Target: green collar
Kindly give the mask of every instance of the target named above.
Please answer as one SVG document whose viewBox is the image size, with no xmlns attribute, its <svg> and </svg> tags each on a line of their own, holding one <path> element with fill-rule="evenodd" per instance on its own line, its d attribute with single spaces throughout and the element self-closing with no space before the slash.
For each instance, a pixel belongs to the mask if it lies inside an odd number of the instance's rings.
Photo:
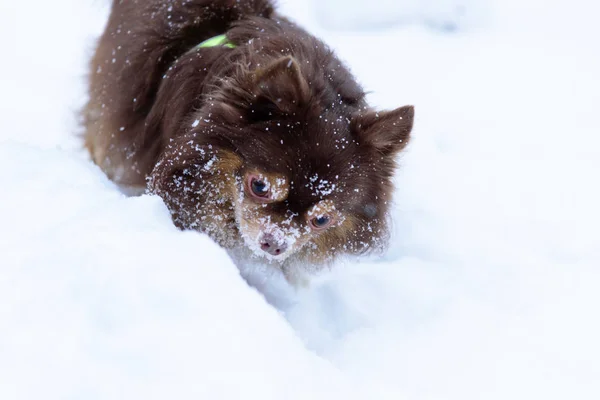
<svg viewBox="0 0 600 400">
<path fill-rule="evenodd" d="M 222 34 L 208 39 L 188 50 L 183 56 L 186 56 L 202 48 L 209 48 L 222 46 L 232 49 L 238 47 L 234 44 L 227 38 L 226 34 Z M 177 60 L 173 61 L 177 63 Z"/>
<path fill-rule="evenodd" d="M 222 34 L 208 39 L 204 41 L 198 45 L 191 50 L 195 50 L 201 48 L 206 48 L 222 46 L 229 48 L 236 48 L 236 46 L 227 38 L 226 34 Z"/>
</svg>

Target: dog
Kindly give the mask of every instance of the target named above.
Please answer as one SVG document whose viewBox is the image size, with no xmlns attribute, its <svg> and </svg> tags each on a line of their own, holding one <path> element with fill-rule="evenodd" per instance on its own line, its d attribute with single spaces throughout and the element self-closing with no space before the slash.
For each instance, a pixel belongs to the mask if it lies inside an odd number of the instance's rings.
<svg viewBox="0 0 600 400">
<path fill-rule="evenodd" d="M 388 238 L 388 213 L 393 191 L 392 178 L 397 167 L 396 156 L 408 144 L 413 125 L 414 107 L 406 106 L 389 111 L 375 111 L 366 102 L 364 91 L 346 67 L 324 43 L 276 12 L 270 0 L 114 0 L 109 19 L 90 64 L 89 100 L 83 110 L 84 142 L 92 160 L 117 184 L 129 193 L 148 193 L 161 196 L 172 215 L 173 223 L 181 229 L 201 231 L 242 260 L 256 258 L 281 270 L 291 282 L 295 271 L 304 266 L 325 266 L 341 255 L 358 255 L 384 249 Z"/>
</svg>

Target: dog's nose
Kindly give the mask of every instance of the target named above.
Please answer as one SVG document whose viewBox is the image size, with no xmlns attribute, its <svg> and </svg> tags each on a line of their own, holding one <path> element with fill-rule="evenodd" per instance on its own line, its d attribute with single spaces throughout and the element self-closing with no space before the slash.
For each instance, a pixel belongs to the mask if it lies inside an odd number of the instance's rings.
<svg viewBox="0 0 600 400">
<path fill-rule="evenodd" d="M 284 241 L 280 241 L 276 239 L 273 235 L 269 234 L 265 234 L 261 241 L 261 249 L 267 253 L 273 256 L 277 256 L 283 254 L 287 249 L 287 243 Z"/>
</svg>

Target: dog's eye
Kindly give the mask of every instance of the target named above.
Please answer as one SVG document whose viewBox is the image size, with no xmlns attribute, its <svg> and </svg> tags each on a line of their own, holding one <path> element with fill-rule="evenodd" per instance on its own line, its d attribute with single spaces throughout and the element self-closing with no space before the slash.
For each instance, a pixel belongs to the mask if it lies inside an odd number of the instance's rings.
<svg viewBox="0 0 600 400">
<path fill-rule="evenodd" d="M 321 216 L 317 217 L 311 219 L 310 224 L 313 229 L 318 231 L 323 230 L 327 228 L 332 224 L 333 220 L 332 218 L 326 215 Z"/>
<path fill-rule="evenodd" d="M 250 181 L 250 188 L 253 195 L 259 198 L 264 199 L 268 199 L 270 194 L 270 188 L 268 184 L 264 181 L 256 177 L 252 177 Z"/>
</svg>

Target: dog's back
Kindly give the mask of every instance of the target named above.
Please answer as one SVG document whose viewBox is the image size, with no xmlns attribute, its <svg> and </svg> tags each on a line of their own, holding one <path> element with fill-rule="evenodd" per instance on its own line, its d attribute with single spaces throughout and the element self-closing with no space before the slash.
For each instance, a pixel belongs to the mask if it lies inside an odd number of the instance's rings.
<svg viewBox="0 0 600 400">
<path fill-rule="evenodd" d="M 273 15 L 273 8 L 269 0 L 147 0 L 131 1 L 114 0 L 109 21 L 92 60 L 89 92 L 90 98 L 83 112 L 85 144 L 94 162 L 99 165 L 112 180 L 125 187 L 144 189 L 145 179 L 154 165 L 159 154 L 173 132 L 169 132 L 168 121 L 177 120 L 180 115 L 153 115 L 153 109 L 158 109 L 161 114 L 167 109 L 175 113 L 182 113 L 197 105 L 198 94 L 202 91 L 203 71 L 196 71 L 197 86 L 171 98 L 180 99 L 182 106 L 155 107 L 158 92 L 164 76 L 175 61 L 196 45 L 209 38 L 226 32 L 234 22 L 253 16 L 269 18 Z M 204 73 L 224 49 L 216 49 L 205 52 Z"/>
</svg>

